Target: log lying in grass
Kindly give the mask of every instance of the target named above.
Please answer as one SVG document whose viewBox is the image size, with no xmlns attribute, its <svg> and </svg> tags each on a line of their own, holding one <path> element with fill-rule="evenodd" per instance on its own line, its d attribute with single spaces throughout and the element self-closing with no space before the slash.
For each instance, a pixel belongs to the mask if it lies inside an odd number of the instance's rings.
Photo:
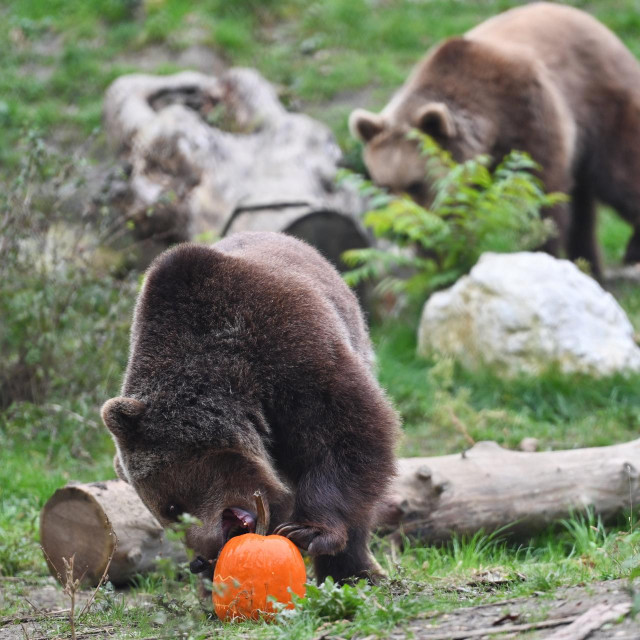
<svg viewBox="0 0 640 640">
<path fill-rule="evenodd" d="M 377 525 L 379 532 L 398 538 L 402 535 L 425 544 L 447 541 L 453 535 L 472 535 L 480 530 L 490 532 L 508 527 L 511 532 L 526 536 L 588 507 L 605 519 L 640 504 L 640 443 L 639 439 L 628 443 L 605 447 L 546 452 L 523 452 L 507 450 L 492 442 L 481 442 L 461 454 L 427 458 L 406 458 L 399 461 L 399 474 L 386 501 L 380 507 Z M 52 575 L 63 574 L 62 558 L 74 555 L 78 576 L 86 572 L 86 581 L 97 584 L 114 548 L 113 530 L 118 541 L 108 573 L 115 584 L 127 582 L 135 575 L 150 570 L 157 555 L 184 559 L 184 551 L 168 543 L 159 524 L 146 509 L 130 486 L 118 480 L 86 485 L 71 485 L 58 490 L 45 506 L 41 516 L 41 541 Z"/>
<path fill-rule="evenodd" d="M 604 447 L 544 452 L 526 452 L 506 450 L 494 442 L 480 442 L 461 454 L 429 458 L 410 458 L 399 460 L 399 473 L 389 498 L 379 509 L 378 525 L 382 533 L 400 535 L 426 543 L 444 542 L 454 535 L 472 535 L 480 530 L 491 532 L 506 528 L 512 533 L 525 536 L 535 533 L 552 523 L 589 508 L 606 520 L 640 504 L 640 439 L 627 443 Z"/>
<path fill-rule="evenodd" d="M 167 539 L 161 526 L 140 500 L 134 490 L 126 483 L 118 480 L 86 484 L 72 484 L 57 490 L 43 508 L 40 519 L 40 535 L 42 548 L 51 573 L 61 581 L 65 575 L 63 558 L 69 559 L 75 554 L 73 577 L 93 586 L 98 584 L 106 570 L 109 580 L 116 585 L 128 582 L 133 576 L 150 571 L 154 566 L 157 557 L 168 557 L 180 561 L 186 560 L 186 553 L 181 544 L 171 542 Z"/>
</svg>

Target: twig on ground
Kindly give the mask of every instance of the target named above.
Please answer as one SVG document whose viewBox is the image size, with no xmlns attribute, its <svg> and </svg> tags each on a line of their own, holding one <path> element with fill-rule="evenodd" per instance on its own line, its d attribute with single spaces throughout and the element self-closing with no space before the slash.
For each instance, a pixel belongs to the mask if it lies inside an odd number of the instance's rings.
<svg viewBox="0 0 640 640">
<path fill-rule="evenodd" d="M 632 606 L 630 602 L 619 602 L 614 604 L 608 604 L 604 603 L 596 605 L 581 615 L 572 623 L 548 636 L 547 640 L 583 640 L 589 636 L 591 632 L 596 630 L 606 623 L 617 619 L 628 614 Z"/>
<path fill-rule="evenodd" d="M 464 631 L 452 632 L 423 636 L 424 640 L 464 640 L 471 638 L 523 631 L 547 628 L 564 625 L 574 622 L 577 618 L 577 616 L 559 618 L 531 623 L 512 625 L 494 626 Z"/>
<path fill-rule="evenodd" d="M 73 578 L 74 571 L 75 553 L 68 561 L 67 558 L 62 557 L 65 569 L 65 582 L 63 591 L 70 599 L 70 608 L 68 617 L 71 631 L 72 640 L 77 640 L 75 628 L 75 605 L 76 593 L 80 585 L 80 578 L 76 579 Z"/>
<path fill-rule="evenodd" d="M 42 615 L 46 612 L 44 612 L 39 607 L 34 604 L 27 598 L 23 596 L 23 598 L 38 614 Z"/>
</svg>

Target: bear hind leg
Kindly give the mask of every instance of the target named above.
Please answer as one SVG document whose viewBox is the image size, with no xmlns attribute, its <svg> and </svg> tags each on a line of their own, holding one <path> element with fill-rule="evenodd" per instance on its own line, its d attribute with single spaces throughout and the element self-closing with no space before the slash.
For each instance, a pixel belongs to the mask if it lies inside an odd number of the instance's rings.
<svg viewBox="0 0 640 640">
<path fill-rule="evenodd" d="M 629 163 L 627 159 L 635 157 L 628 152 L 622 159 L 621 165 L 625 170 L 611 175 L 606 174 L 604 179 L 596 183 L 598 187 L 598 195 L 602 201 L 611 206 L 633 229 L 632 235 L 628 242 L 623 260 L 624 264 L 632 264 L 640 262 L 640 185 L 637 179 L 637 174 L 640 169 L 640 162 Z M 629 139 L 635 139 L 632 135 Z"/>
<path fill-rule="evenodd" d="M 571 204 L 571 215 L 567 246 L 567 252 L 569 260 L 583 259 L 589 262 L 593 274 L 599 281 L 602 277 L 600 253 L 597 244 L 596 233 L 596 210 L 594 194 L 590 186 L 583 182 L 579 182 L 572 193 Z"/>
</svg>

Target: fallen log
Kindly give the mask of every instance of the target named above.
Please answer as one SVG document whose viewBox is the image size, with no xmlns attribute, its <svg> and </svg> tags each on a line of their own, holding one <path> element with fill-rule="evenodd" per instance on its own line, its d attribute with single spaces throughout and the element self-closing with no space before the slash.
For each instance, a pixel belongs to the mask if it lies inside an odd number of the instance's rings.
<svg viewBox="0 0 640 640">
<path fill-rule="evenodd" d="M 119 479 L 87 484 L 71 484 L 57 490 L 42 509 L 40 520 L 40 540 L 47 564 L 52 575 L 63 584 L 65 573 L 63 558 L 69 559 L 75 555 L 73 577 L 93 586 L 98 584 L 106 571 L 108 580 L 117 585 L 127 583 L 133 576 L 146 573 L 153 569 L 158 558 L 171 558 L 179 562 L 186 560 L 186 554 L 182 545 L 168 540 L 162 527 L 147 509 L 131 486 Z"/>
<path fill-rule="evenodd" d="M 403 536 L 422 544 L 445 542 L 453 536 L 503 530 L 526 537 L 576 512 L 592 509 L 595 514 L 607 519 L 640 504 L 640 443 L 639 439 L 628 443 L 594 448 L 544 452 L 526 452 L 506 450 L 493 442 L 480 442 L 460 454 L 426 458 L 407 458 L 399 460 L 399 472 L 387 499 L 380 506 L 376 525 L 378 532 L 398 540 Z M 168 543 L 160 526 L 146 509 L 130 486 L 118 479 L 86 485 L 70 485 L 58 490 L 43 508 L 41 519 L 41 543 L 53 576 L 62 575 L 62 558 L 75 554 L 76 570 L 92 585 L 99 581 L 109 556 L 114 553 L 108 577 L 116 584 L 127 582 L 135 575 L 152 569 L 156 555 L 184 558 L 184 552 Z"/>
<path fill-rule="evenodd" d="M 503 529 L 517 535 L 528 536 L 574 513 L 590 509 L 605 520 L 640 504 L 640 439 L 626 443 L 604 447 L 542 452 L 525 452 L 504 449 L 494 442 L 480 442 L 460 454 L 428 458 L 408 458 L 399 460 L 399 473 L 388 499 L 380 506 L 377 523 L 382 534 L 401 535 L 426 543 L 444 542 L 454 535 L 469 536 L 479 531 L 492 532 Z"/>
<path fill-rule="evenodd" d="M 233 68 L 213 77 L 192 71 L 160 76 L 137 74 L 121 76 L 107 90 L 104 102 L 106 136 L 121 158 L 124 170 L 108 175 L 100 202 L 119 212 L 134 225 L 135 237 L 149 248 L 154 241 L 156 251 L 170 243 L 203 237 L 218 237 L 242 231 L 281 231 L 308 241 L 339 268 L 345 268 L 340 257 L 345 250 L 371 246 L 372 238 L 362 225 L 360 214 L 368 208 L 363 195 L 352 185 L 335 181 L 342 154 L 329 128 L 304 114 L 288 112 L 278 98 L 276 89 L 253 69 Z"/>
</svg>

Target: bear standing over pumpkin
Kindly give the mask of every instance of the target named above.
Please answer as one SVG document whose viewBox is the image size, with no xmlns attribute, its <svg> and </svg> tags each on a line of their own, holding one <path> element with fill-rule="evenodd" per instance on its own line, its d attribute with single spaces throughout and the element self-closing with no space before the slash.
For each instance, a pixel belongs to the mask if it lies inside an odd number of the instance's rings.
<svg viewBox="0 0 640 640">
<path fill-rule="evenodd" d="M 279 533 L 313 555 L 318 582 L 330 575 L 338 582 L 357 576 L 374 580 L 381 570 L 367 547 L 375 508 L 395 471 L 394 450 L 399 420 L 372 372 L 373 354 L 366 326 L 356 298 L 335 270 L 317 251 L 301 241 L 282 234 L 250 232 L 230 236 L 211 246 L 183 244 L 160 255 L 149 268 L 137 303 L 131 335 L 130 355 L 121 396 L 108 400 L 101 411 L 104 422 L 113 435 L 117 449 L 115 465 L 118 476 L 130 483 L 162 525 L 168 526 L 186 512 L 203 522 L 188 528 L 185 541 L 198 554 L 191 571 L 213 573 L 213 565 L 223 545 L 233 536 L 256 530 L 255 491 L 260 490 L 271 512 L 269 532 Z"/>
<path fill-rule="evenodd" d="M 358 108 L 350 116 L 350 130 L 365 143 L 364 158 L 374 182 L 396 191 L 405 191 L 423 205 L 429 202 L 429 186 L 425 176 L 425 163 L 415 142 L 407 139 L 407 132 L 414 127 L 430 135 L 459 162 L 486 152 L 497 161 L 512 150 L 527 151 L 542 167 L 541 174 L 546 190 L 570 194 L 570 203 L 561 204 L 546 212 L 555 221 L 558 234 L 544 247 L 555 256 L 563 249 L 570 259 L 583 258 L 590 262 L 595 275 L 600 275 L 599 253 L 595 235 L 597 199 L 611 206 L 634 227 L 626 252 L 625 263 L 640 262 L 640 64 L 614 34 L 592 17 L 576 8 L 547 3 L 537 3 L 510 10 L 486 21 L 464 35 L 439 44 L 417 65 L 406 82 L 379 115 Z"/>
</svg>

